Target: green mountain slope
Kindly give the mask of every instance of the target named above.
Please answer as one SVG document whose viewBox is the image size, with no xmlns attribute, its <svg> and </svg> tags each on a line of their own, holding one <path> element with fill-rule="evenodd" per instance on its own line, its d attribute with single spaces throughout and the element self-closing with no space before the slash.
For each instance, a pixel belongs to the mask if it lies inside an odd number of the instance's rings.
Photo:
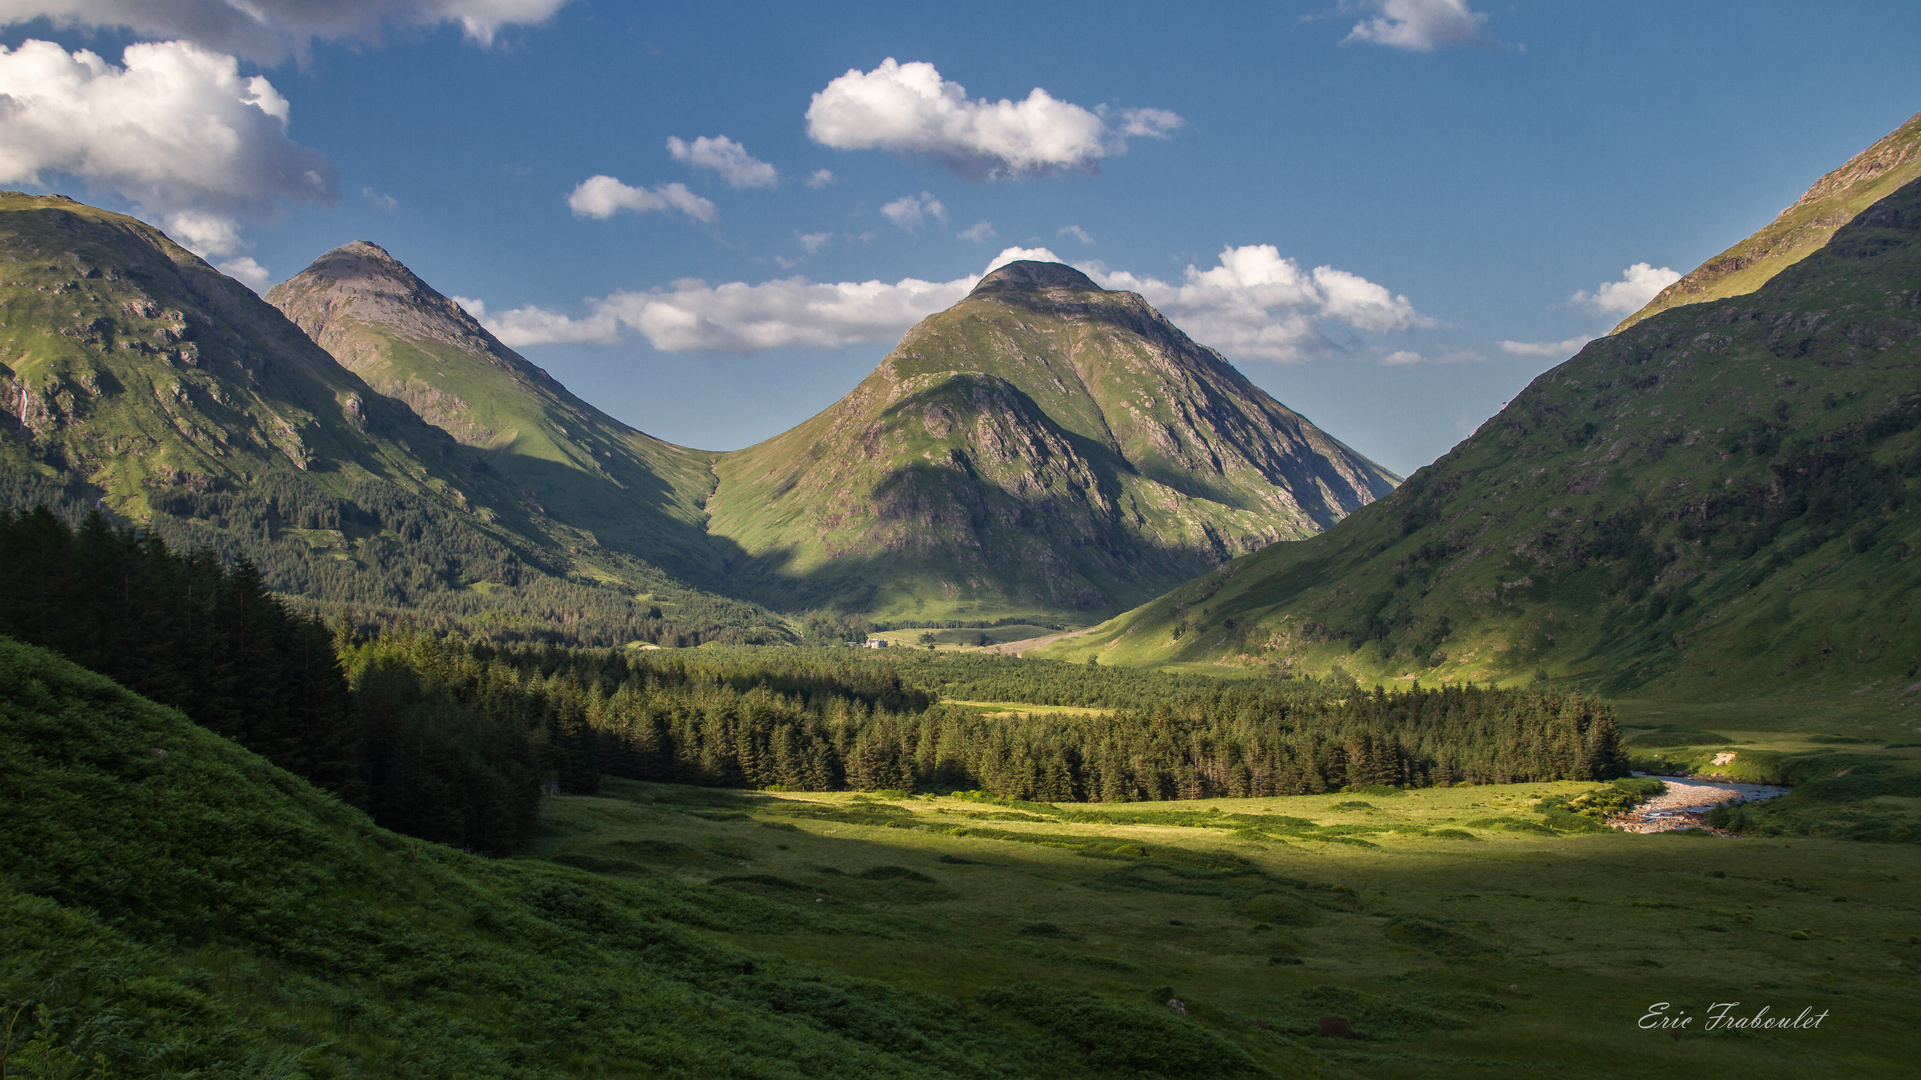
<svg viewBox="0 0 1921 1080">
<path fill-rule="evenodd" d="M 703 532 L 705 500 L 714 488 L 713 454 L 682 448 L 645 435 L 589 405 L 499 341 L 455 303 L 430 287 L 385 251 L 363 240 L 326 252 L 300 274 L 274 287 L 265 297 L 341 363 L 381 393 L 406 403 L 421 417 L 474 449 L 547 515 L 590 533 L 602 545 L 711 581 L 721 565 Z"/>
<path fill-rule="evenodd" d="M 720 460 L 709 529 L 745 550 L 731 564 L 749 588 L 792 607 L 836 607 L 894 618 L 984 618 L 1109 612 L 1273 540 L 1311 535 L 1391 490 L 1396 479 L 1257 389 L 1216 354 L 1193 343 L 1135 294 L 1104 291 L 1079 272 L 1057 264 L 1018 262 L 989 274 L 963 302 L 916 325 L 868 378 L 833 407 L 788 432 Z"/>
<path fill-rule="evenodd" d="M 1780 272 L 1824 246 L 1835 231 L 1869 207 L 1921 175 L 1921 114 L 1915 115 L 1902 126 L 1820 180 L 1765 228 L 1711 259 L 1671 285 L 1616 327 L 1615 333 L 1672 307 L 1752 293 Z"/>
<path fill-rule="evenodd" d="M 0 503 L 50 503 L 71 517 L 90 505 L 153 529 L 175 546 L 211 545 L 227 557 L 246 555 L 258 564 L 271 587 L 322 610 L 455 622 L 473 628 L 608 643 L 661 636 L 784 635 L 767 612 L 697 594 L 647 563 L 598 545 L 588 532 L 540 513 L 486 460 L 346 370 L 274 308 L 144 223 L 67 199 L 0 193 Z"/>
<path fill-rule="evenodd" d="M 1271 546 L 1045 653 L 1142 664 L 1199 661 L 1345 670 L 1368 679 L 1527 679 L 1538 673 L 1596 684 L 1606 692 L 1723 699 L 1854 691 L 1890 705 L 1914 702 L 1921 664 L 1921 400 L 1921 181 L 1911 181 L 1835 231 L 1829 242 L 1748 295 L 1669 309 L 1590 346 L 1535 381 L 1475 434 L 1391 495 L 1311 540 Z"/>
<path fill-rule="evenodd" d="M 726 943 L 729 937 L 770 935 L 871 946 L 930 937 L 927 925 L 861 906 L 786 903 L 725 884 L 692 884 L 670 875 L 598 875 L 552 863 L 485 859 L 379 830 L 363 815 L 233 744 L 46 651 L 0 639 L 0 1024 L 20 1001 L 44 1007 L 56 1048 L 86 1061 L 103 1054 L 113 1077 L 260 1076 L 837 1078 L 1099 1076 L 1174 1077 L 1273 1077 L 1215 1026 L 1182 1022 L 1136 992 L 1121 998 L 1023 984 L 974 1001 L 858 978 Z M 19 1051 L 8 1075 L 89 1075 L 41 1068 Z M 682 845 L 645 841 L 630 846 L 643 853 Z"/>
</svg>

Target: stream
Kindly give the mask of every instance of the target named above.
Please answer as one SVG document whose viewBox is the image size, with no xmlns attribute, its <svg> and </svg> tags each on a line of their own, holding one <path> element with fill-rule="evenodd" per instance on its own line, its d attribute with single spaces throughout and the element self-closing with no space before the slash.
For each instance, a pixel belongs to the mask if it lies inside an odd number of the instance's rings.
<svg viewBox="0 0 1921 1080">
<path fill-rule="evenodd" d="M 1656 776 L 1667 785 L 1667 791 L 1649 800 L 1615 823 L 1627 831 L 1645 833 L 1705 827 L 1699 818 L 1717 804 L 1737 799 L 1748 803 L 1785 795 L 1791 789 L 1782 786 L 1668 776 Z M 1642 777 L 1652 775 L 1638 772 L 1633 776 Z"/>
</svg>

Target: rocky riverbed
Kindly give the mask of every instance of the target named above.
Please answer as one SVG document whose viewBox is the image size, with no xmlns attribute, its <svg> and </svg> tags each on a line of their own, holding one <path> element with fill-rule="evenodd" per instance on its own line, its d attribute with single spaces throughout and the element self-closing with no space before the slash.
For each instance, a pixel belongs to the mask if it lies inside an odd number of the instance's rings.
<svg viewBox="0 0 1921 1080">
<path fill-rule="evenodd" d="M 1711 829 L 1704 821 L 1705 814 L 1718 804 L 1734 800 L 1758 801 L 1785 795 L 1789 789 L 1781 786 L 1682 777 L 1660 776 L 1668 790 L 1637 807 L 1629 813 L 1610 820 L 1609 824 L 1624 831 L 1647 833 L 1685 829 L 1702 829 L 1722 835 L 1734 835 Z"/>
</svg>

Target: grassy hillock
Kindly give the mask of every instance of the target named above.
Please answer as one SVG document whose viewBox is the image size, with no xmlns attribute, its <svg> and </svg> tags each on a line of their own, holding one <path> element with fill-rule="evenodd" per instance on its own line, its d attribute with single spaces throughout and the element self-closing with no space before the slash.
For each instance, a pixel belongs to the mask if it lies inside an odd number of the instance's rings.
<svg viewBox="0 0 1921 1080">
<path fill-rule="evenodd" d="M 1921 182 L 1911 182 L 1834 233 L 1831 242 L 1748 295 L 1669 310 L 1590 346 L 1533 383 L 1473 436 L 1396 491 L 1320 536 L 1259 551 L 1043 654 L 1062 659 L 1329 672 L 1363 680 L 1550 680 L 1668 701 L 1819 702 L 1854 696 L 1884 717 L 1921 694 L 1921 623 L 1913 619 L 1921 564 L 1921 404 L 1913 374 L 1921 360 Z"/>
</svg>

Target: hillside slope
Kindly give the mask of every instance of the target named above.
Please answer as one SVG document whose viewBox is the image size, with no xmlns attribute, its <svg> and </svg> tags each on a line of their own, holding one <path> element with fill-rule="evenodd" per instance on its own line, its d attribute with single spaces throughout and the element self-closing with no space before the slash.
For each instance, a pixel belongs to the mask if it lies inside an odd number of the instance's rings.
<svg viewBox="0 0 1921 1080">
<path fill-rule="evenodd" d="M 1104 291 L 1079 272 L 1057 264 L 1017 262 L 989 274 L 962 302 L 914 327 L 869 377 L 834 406 L 784 434 L 721 458 L 709 529 L 745 550 L 732 567 L 759 594 L 798 607 L 832 606 L 894 618 L 986 618 L 1026 614 L 1078 617 L 1115 610 L 1273 540 L 1311 535 L 1391 490 L 1396 479 L 1258 389 L 1212 351 L 1198 346 L 1133 293 Z"/>
<path fill-rule="evenodd" d="M 890 1078 L 1114 1075 L 1042 1007 L 1143 1040 L 1129 1076 L 1262 1078 L 1275 1075 L 1211 1029 L 1177 1023 L 1160 1007 L 1081 992 L 1014 987 L 1007 1003 L 939 996 L 734 947 L 721 936 L 783 934 L 873 945 L 929 932 L 911 920 L 849 907 L 784 903 L 722 884 L 690 884 L 672 876 L 600 875 L 543 862 L 485 859 L 399 836 L 251 753 L 52 654 L 0 637 L 0 986 L 1 1022 L 18 1002 L 46 1007 L 58 1051 L 106 1058 L 111 1076 L 611 1077 Z M 18 1075 L 84 1075 L 32 1068 L 22 1051 L 12 1061 Z"/>
<path fill-rule="evenodd" d="M 1766 227 L 1709 260 L 1669 286 L 1615 328 L 1616 333 L 1671 307 L 1721 299 L 1753 292 L 1778 273 L 1821 248 L 1837 230 L 1867 208 L 1921 175 L 1921 112 L 1839 168 L 1826 174 Z"/>
<path fill-rule="evenodd" d="M 1830 241 L 1750 294 L 1666 310 L 1601 341 L 1539 378 L 1474 435 L 1392 494 L 1318 537 L 1261 551 L 1044 653 L 1053 657 L 1139 663 L 1201 661 L 1345 671 L 1369 679 L 1526 679 L 1541 675 L 1598 685 L 1605 692 L 1722 699 L 1854 691 L 1895 705 L 1915 701 L 1921 650 L 1921 396 L 1921 181 L 1911 181 L 1834 232 Z"/>
<path fill-rule="evenodd" d="M 331 355 L 381 393 L 406 403 L 421 417 L 479 452 L 493 467 L 552 517 L 592 533 L 598 543 L 711 582 L 721 565 L 703 532 L 703 504 L 714 487 L 713 454 L 682 448 L 645 435 L 591 406 L 501 342 L 454 302 L 433 289 L 380 247 L 361 240 L 324 253 L 297 276 L 275 286 L 265 297 Z"/>
<path fill-rule="evenodd" d="M 469 627 L 608 643 L 685 630 L 711 635 L 729 628 L 756 639 L 784 634 L 766 612 L 700 595 L 647 563 L 598 545 L 590 533 L 544 514 L 488 461 L 348 371 L 273 307 L 139 220 L 52 196 L 0 195 L 0 505 L 50 504 L 71 518 L 90 506 L 154 530 L 175 546 L 211 546 L 225 557 L 251 557 L 272 588 L 325 611 L 458 622 Z M 691 614 L 671 629 L 660 605 L 669 599 Z M 645 603 L 633 597 L 639 588 L 657 594 Z"/>
</svg>

